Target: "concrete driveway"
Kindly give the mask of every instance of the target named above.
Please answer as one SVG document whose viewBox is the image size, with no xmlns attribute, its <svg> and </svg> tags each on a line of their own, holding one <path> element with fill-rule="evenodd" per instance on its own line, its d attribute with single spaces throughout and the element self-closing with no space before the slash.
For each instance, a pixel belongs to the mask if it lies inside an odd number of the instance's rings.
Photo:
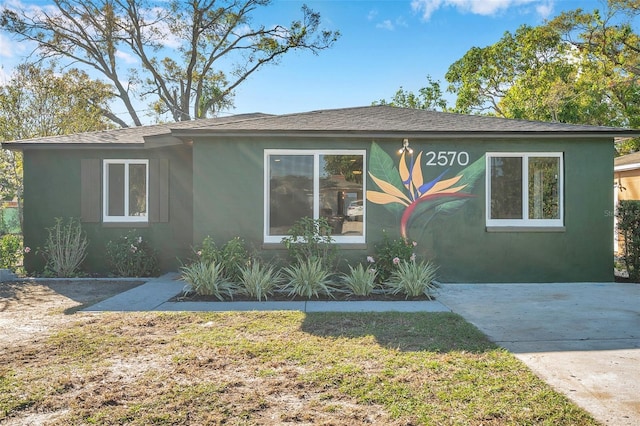
<svg viewBox="0 0 640 426">
<path fill-rule="evenodd" d="M 493 341 L 512 352 L 525 363 L 540 377 L 593 415 L 597 420 L 607 425 L 640 425 L 640 284 L 600 283 L 556 283 L 552 284 L 443 284 L 436 299 L 478 327 Z"/>
</svg>

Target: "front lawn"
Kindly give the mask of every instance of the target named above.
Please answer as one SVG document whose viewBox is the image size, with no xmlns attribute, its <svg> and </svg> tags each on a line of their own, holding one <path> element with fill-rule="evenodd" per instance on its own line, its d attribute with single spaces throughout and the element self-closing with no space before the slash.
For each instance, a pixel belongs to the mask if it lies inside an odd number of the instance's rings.
<svg viewBox="0 0 640 426">
<path fill-rule="evenodd" d="M 305 314 L 298 312 L 241 312 L 233 313 L 120 313 L 95 315 L 91 320 L 57 331 L 51 337 L 12 348 L 0 356 L 0 421 L 39 424 L 76 424 L 195 425 L 216 424 L 249 425 L 303 424 L 492 425 L 507 424 L 590 425 L 597 424 L 590 416 L 536 377 L 515 357 L 490 343 L 480 332 L 456 314 L 445 313 Z"/>
</svg>

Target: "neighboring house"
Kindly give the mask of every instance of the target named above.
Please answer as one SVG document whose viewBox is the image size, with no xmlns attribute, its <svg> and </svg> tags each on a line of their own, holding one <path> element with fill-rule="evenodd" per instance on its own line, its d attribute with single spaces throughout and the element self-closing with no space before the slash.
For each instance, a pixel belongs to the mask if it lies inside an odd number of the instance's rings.
<svg viewBox="0 0 640 426">
<path fill-rule="evenodd" d="M 614 158 L 614 202 L 616 206 L 620 200 L 640 200 L 640 152 L 637 152 Z M 616 237 L 614 244 L 614 250 L 619 251 L 620 247 Z"/>
<path fill-rule="evenodd" d="M 267 257 L 286 254 L 279 242 L 299 217 L 327 217 L 334 228 L 334 237 L 344 259 L 352 264 L 365 261 L 385 235 L 415 241 L 417 255 L 437 262 L 442 282 L 519 282 L 612 281 L 612 193 L 610 182 L 614 138 L 639 135 L 636 130 L 522 121 L 381 106 L 370 106 L 275 116 L 256 114 L 2 143 L 5 148 L 24 151 L 24 240 L 27 247 L 43 247 L 47 231 L 57 217 L 80 217 L 89 239 L 87 269 L 103 272 L 105 243 L 135 227 L 159 251 L 162 270 L 174 270 L 191 255 L 192 251 L 208 234 L 220 245 L 235 237 L 242 237 L 250 248 Z M 350 205 L 363 199 L 362 220 L 344 220 Z M 41 270 L 44 261 L 34 254 L 25 260 L 27 270 Z"/>
<path fill-rule="evenodd" d="M 617 190 L 616 193 L 616 200 L 640 200 L 640 152 L 637 152 L 614 158 L 614 184 Z"/>
</svg>

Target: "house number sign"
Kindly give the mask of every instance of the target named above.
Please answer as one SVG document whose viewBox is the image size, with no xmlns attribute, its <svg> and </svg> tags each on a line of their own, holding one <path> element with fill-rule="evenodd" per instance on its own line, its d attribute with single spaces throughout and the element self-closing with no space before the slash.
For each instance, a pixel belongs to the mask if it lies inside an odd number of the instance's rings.
<svg viewBox="0 0 640 426">
<path fill-rule="evenodd" d="M 451 166 L 456 165 L 465 166 L 469 164 L 469 156 L 468 152 L 462 151 L 430 151 L 425 153 L 426 161 L 426 166 Z"/>
</svg>

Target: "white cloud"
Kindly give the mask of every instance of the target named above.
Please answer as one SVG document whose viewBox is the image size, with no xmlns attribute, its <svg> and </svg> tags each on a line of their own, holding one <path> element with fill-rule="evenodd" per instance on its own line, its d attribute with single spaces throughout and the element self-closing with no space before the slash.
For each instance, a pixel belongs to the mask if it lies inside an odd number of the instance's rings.
<svg viewBox="0 0 640 426">
<path fill-rule="evenodd" d="M 381 22 L 377 24 L 376 23 L 376 28 L 383 29 L 391 31 L 393 31 L 395 27 L 391 20 L 385 20 Z"/>
<path fill-rule="evenodd" d="M 376 24 L 376 28 L 385 30 L 392 31 L 399 27 L 408 27 L 407 21 L 402 17 L 398 17 L 393 21 L 389 19 L 380 22 Z"/>
<path fill-rule="evenodd" d="M 488 16 L 494 15 L 512 7 L 527 5 L 533 3 L 541 3 L 535 7 L 537 12 L 544 17 L 551 13 L 553 0 L 457 0 L 412 0 L 411 5 L 412 9 L 416 12 L 422 14 L 423 19 L 429 20 L 434 12 L 444 7 L 455 7 L 459 12 Z"/>
<path fill-rule="evenodd" d="M 546 20 L 547 19 L 553 14 L 554 8 L 553 1 L 549 1 L 546 3 L 544 3 L 536 6 L 536 11 L 541 18 Z"/>
<path fill-rule="evenodd" d="M 9 58 L 13 57 L 15 49 L 11 46 L 12 44 L 11 40 L 10 40 L 5 36 L 1 33 L 0 34 L 0 57 L 4 57 Z"/>
<path fill-rule="evenodd" d="M 8 84 L 11 79 L 11 75 L 2 68 L 0 68 L 0 86 L 4 86 Z"/>
<path fill-rule="evenodd" d="M 416 12 L 422 13 L 423 19 L 429 20 L 431 16 L 436 10 L 440 8 L 442 4 L 442 0 L 412 0 L 411 5 L 412 9 Z"/>
<path fill-rule="evenodd" d="M 119 50 L 115 52 L 115 56 L 118 58 L 122 59 L 126 64 L 137 64 L 138 62 L 138 58 L 130 54 L 120 50 Z"/>
<path fill-rule="evenodd" d="M 368 13 L 367 20 L 371 21 L 375 19 L 377 17 L 378 13 L 378 11 L 374 9 L 375 10 L 372 10 Z"/>
</svg>

